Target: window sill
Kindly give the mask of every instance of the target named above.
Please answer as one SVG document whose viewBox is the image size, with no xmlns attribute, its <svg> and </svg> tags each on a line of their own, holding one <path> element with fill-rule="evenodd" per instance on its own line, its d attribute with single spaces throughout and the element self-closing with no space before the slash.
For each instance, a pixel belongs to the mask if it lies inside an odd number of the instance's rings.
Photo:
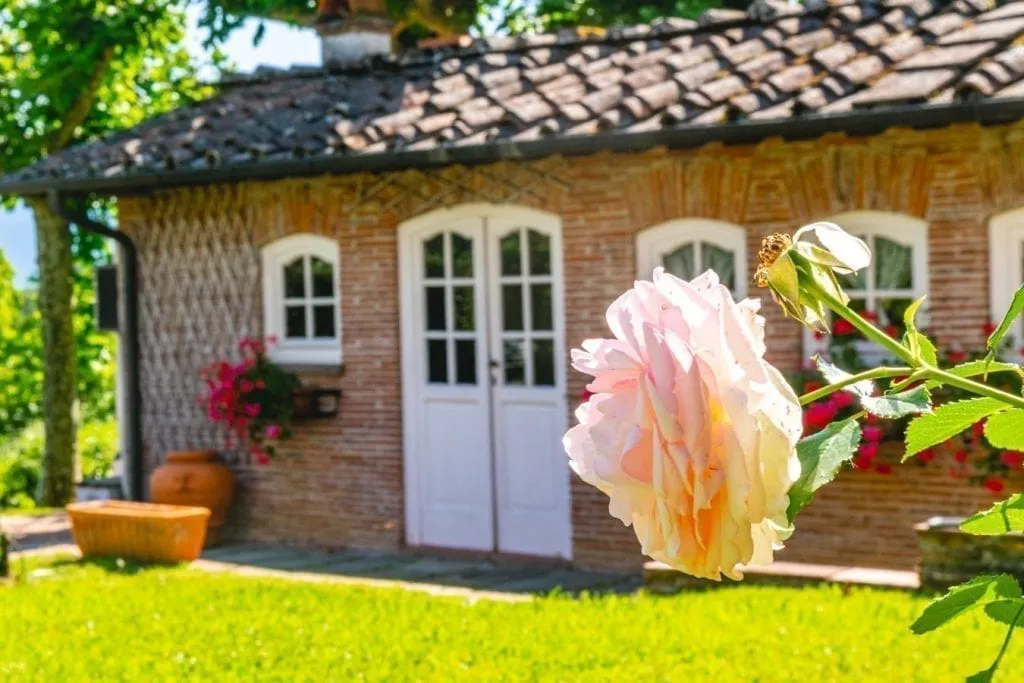
<svg viewBox="0 0 1024 683">
<path fill-rule="evenodd" d="M 343 365 L 340 363 L 278 362 L 279 366 L 288 371 L 293 372 L 301 376 L 324 377 L 339 377 L 343 375 Z"/>
</svg>

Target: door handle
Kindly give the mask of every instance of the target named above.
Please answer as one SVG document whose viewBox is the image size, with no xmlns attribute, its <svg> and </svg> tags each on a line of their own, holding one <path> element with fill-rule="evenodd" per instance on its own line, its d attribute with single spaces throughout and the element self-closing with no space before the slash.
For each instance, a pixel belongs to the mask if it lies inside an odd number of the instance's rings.
<svg viewBox="0 0 1024 683">
<path fill-rule="evenodd" d="M 496 369 L 500 368 L 500 363 L 496 360 L 490 360 L 489 363 L 489 367 L 492 369 Z"/>
</svg>

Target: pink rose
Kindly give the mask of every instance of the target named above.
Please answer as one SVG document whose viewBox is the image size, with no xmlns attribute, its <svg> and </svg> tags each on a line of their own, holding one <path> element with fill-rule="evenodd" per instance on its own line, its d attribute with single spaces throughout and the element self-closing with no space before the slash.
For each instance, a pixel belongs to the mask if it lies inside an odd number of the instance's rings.
<svg viewBox="0 0 1024 683">
<path fill-rule="evenodd" d="M 739 579 L 738 564 L 767 564 L 793 530 L 787 519 L 788 491 L 801 471 L 794 447 L 800 436 L 802 416 L 797 397 L 778 371 L 764 360 L 764 319 L 757 315 L 759 302 L 748 299 L 737 304 L 712 271 L 688 283 L 657 268 L 652 282 L 640 281 L 610 306 L 606 317 L 615 339 L 589 339 L 571 355 L 575 369 L 595 377 L 589 385 L 596 395 L 576 409 L 577 424 L 562 440 L 575 473 L 610 496 L 610 513 L 634 529 L 645 554 L 695 576 L 719 580 L 722 574 Z"/>
</svg>

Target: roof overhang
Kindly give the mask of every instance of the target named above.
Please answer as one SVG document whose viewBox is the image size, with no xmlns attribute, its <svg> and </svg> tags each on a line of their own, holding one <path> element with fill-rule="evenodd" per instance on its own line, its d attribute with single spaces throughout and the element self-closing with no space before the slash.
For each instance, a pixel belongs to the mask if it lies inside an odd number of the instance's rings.
<svg viewBox="0 0 1024 683">
<path fill-rule="evenodd" d="M 68 193 L 134 194 L 175 187 L 315 176 L 432 168 L 458 164 L 475 165 L 507 160 L 532 160 L 556 155 L 579 156 L 600 152 L 635 153 L 662 146 L 672 149 L 694 148 L 708 144 L 749 145 L 771 138 L 797 141 L 817 138 L 830 133 L 843 133 L 854 136 L 876 135 L 894 127 L 926 129 L 961 123 L 975 123 L 988 126 L 1012 123 L 1024 119 L 1024 97 L 937 105 L 910 105 L 862 110 L 839 114 L 805 116 L 774 120 L 748 120 L 724 124 L 686 125 L 650 132 L 614 132 L 516 142 L 502 141 L 478 145 L 445 147 L 426 150 L 384 152 L 375 154 L 311 158 L 258 163 L 207 169 L 196 169 L 106 177 L 46 178 L 0 185 L 0 195 L 40 195 L 52 190 Z"/>
</svg>

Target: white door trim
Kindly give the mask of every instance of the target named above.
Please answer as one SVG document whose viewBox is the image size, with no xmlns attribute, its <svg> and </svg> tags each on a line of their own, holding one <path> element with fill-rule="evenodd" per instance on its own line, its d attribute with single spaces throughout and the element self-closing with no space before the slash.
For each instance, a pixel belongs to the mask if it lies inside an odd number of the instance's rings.
<svg viewBox="0 0 1024 683">
<path fill-rule="evenodd" d="M 562 390 L 556 418 L 564 431 L 568 421 L 568 405 L 565 393 L 566 381 L 565 317 L 564 310 L 564 254 L 562 250 L 562 221 L 557 215 L 525 207 L 476 203 L 445 209 L 439 209 L 403 222 L 398 226 L 398 263 L 399 273 L 403 438 L 403 475 L 404 479 L 406 542 L 412 545 L 423 545 L 423 535 L 421 515 L 422 503 L 419 487 L 421 473 L 415 452 L 422 428 L 418 421 L 423 389 L 420 376 L 419 339 L 417 332 L 417 307 L 421 307 L 417 294 L 418 237 L 474 217 L 484 220 L 517 221 L 544 229 L 552 235 L 552 273 L 554 292 L 556 383 Z M 563 556 L 571 559 L 571 499 L 567 508 L 566 530 L 567 536 Z M 568 464 L 566 462 L 565 496 L 569 496 Z"/>
<path fill-rule="evenodd" d="M 735 288 L 734 295 L 737 299 L 745 297 L 747 293 L 747 275 L 746 230 L 741 226 L 723 221 L 704 218 L 682 218 L 668 221 L 642 230 L 636 235 L 636 245 L 638 276 L 639 280 L 650 280 L 654 269 L 662 264 L 663 255 L 673 251 L 684 244 L 694 242 L 699 246 L 702 241 L 713 244 L 735 253 Z M 698 271 L 703 271 L 702 265 L 698 259 Z"/>
</svg>

